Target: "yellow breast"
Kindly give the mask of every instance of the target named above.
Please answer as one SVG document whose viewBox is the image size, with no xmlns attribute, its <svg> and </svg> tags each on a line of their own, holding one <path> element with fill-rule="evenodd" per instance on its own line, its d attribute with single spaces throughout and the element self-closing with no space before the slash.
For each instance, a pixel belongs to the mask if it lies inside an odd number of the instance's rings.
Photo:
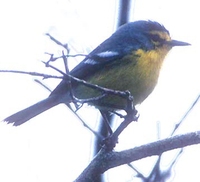
<svg viewBox="0 0 200 182">
<path fill-rule="evenodd" d="M 126 56 L 122 59 L 117 61 L 111 65 L 106 66 L 96 73 L 90 78 L 87 81 L 91 83 L 115 90 L 119 90 L 124 91 L 129 90 L 133 96 L 135 105 L 141 103 L 153 90 L 158 80 L 159 74 L 164 58 L 170 49 L 167 49 L 167 47 L 163 47 L 158 49 L 147 51 L 141 50 L 133 51 L 131 55 Z M 118 96 L 109 96 L 104 99 L 91 103 L 96 106 L 111 107 L 122 109 L 126 107 L 126 101 Z M 89 98 L 97 96 L 101 94 L 95 90 L 88 88 L 83 85 L 77 87 L 75 93 L 78 98 Z"/>
</svg>

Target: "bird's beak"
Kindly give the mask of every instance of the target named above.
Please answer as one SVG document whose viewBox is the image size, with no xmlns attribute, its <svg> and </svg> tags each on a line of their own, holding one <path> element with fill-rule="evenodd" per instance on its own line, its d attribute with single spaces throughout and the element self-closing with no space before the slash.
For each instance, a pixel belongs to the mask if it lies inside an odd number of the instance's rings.
<svg viewBox="0 0 200 182">
<path fill-rule="evenodd" d="M 192 45 L 186 42 L 179 41 L 175 40 L 170 40 L 172 41 L 168 41 L 167 44 L 173 47 L 174 46 L 185 46 Z"/>
</svg>

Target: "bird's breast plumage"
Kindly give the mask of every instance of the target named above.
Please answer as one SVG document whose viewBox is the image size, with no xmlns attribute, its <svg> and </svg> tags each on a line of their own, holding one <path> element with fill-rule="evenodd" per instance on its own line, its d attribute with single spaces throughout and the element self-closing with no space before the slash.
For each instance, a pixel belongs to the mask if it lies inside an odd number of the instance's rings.
<svg viewBox="0 0 200 182">
<path fill-rule="evenodd" d="M 142 49 L 138 49 L 137 51 L 133 51 L 129 54 L 118 61 L 116 61 L 112 64 L 108 64 L 98 71 L 94 73 L 92 77 L 90 77 L 85 81 L 107 88 L 111 88 L 109 89 L 124 91 L 129 90 L 133 96 L 135 105 L 141 103 L 153 90 L 157 82 L 159 76 L 160 68 L 162 65 L 165 56 L 170 49 L 166 47 L 161 47 L 154 50 L 147 51 Z M 124 109 L 126 106 L 126 100 L 119 97 L 110 95 L 102 99 L 90 104 L 102 107 L 109 107 L 119 109 Z M 80 85 L 75 88 L 74 92 L 79 98 L 84 99 L 99 96 L 101 93 L 93 89 L 87 87 L 83 85 Z"/>
</svg>

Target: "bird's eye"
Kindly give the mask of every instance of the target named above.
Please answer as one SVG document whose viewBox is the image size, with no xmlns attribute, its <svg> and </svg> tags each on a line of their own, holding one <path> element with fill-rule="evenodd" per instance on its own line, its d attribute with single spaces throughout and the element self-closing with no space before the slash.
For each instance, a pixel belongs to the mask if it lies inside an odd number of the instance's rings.
<svg viewBox="0 0 200 182">
<path fill-rule="evenodd" d="M 162 39 L 161 39 L 159 35 L 155 34 L 151 34 L 150 36 L 153 42 L 162 42 L 164 40 Z"/>
</svg>

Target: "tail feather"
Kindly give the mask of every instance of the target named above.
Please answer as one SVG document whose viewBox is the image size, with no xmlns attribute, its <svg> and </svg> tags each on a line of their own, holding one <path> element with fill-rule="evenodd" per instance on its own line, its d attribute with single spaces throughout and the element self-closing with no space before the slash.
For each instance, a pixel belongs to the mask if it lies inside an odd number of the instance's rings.
<svg viewBox="0 0 200 182">
<path fill-rule="evenodd" d="M 29 107 L 14 114 L 8 117 L 3 120 L 4 121 L 8 123 L 13 123 L 14 126 L 17 126 L 22 124 L 34 117 L 51 108 L 61 103 L 60 98 L 54 95 L 55 96 L 51 96 Z"/>
</svg>

